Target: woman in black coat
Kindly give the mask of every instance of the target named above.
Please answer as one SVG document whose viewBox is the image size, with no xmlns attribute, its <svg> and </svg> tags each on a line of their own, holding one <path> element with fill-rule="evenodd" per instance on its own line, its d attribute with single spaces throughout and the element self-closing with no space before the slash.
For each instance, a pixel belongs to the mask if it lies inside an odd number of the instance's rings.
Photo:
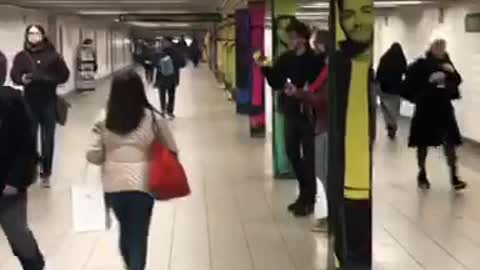
<svg viewBox="0 0 480 270">
<path fill-rule="evenodd" d="M 31 25 L 26 28 L 25 37 L 24 49 L 15 56 L 13 66 L 11 70 L 11 76 L 12 80 L 15 84 L 23 86 L 25 99 L 31 110 L 33 115 L 34 125 L 35 130 L 40 129 L 42 150 L 41 169 L 41 173 L 42 183 L 46 188 L 50 187 L 50 178 L 52 174 L 57 114 L 57 86 L 64 83 L 68 80 L 70 73 L 62 57 L 55 49 L 52 43 L 47 39 L 45 29 L 38 25 Z"/>
<path fill-rule="evenodd" d="M 429 147 L 443 146 L 450 170 L 451 176 L 451 182 L 455 190 L 465 189 L 467 184 L 459 179 L 457 172 L 457 164 L 456 147 L 462 144 L 462 139 L 456 119 L 454 108 L 452 104 L 452 100 L 460 98 L 459 89 L 462 79 L 460 75 L 455 68 L 446 51 L 446 40 L 436 40 L 432 44 L 425 57 L 418 60 L 408 69 L 405 84 L 405 88 L 404 97 L 414 103 L 416 107 L 411 126 L 409 141 L 409 146 L 417 148 L 417 155 L 419 168 L 418 183 L 420 189 L 430 189 L 430 183 L 427 177 L 426 169 L 425 165 Z"/>
</svg>

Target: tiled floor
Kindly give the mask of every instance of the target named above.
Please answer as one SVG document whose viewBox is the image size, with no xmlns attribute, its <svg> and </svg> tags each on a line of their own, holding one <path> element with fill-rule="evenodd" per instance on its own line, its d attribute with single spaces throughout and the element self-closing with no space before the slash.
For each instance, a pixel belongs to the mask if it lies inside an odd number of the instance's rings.
<svg viewBox="0 0 480 270">
<path fill-rule="evenodd" d="M 249 138 L 248 119 L 235 115 L 233 104 L 227 102 L 208 71 L 204 67 L 196 70 L 189 69 L 184 72 L 178 95 L 178 119 L 171 123 L 181 149 L 181 156 L 190 177 L 193 193 L 190 198 L 168 203 L 157 203 L 151 232 L 148 270 L 324 270 L 326 249 L 324 236 L 309 233 L 311 220 L 292 218 L 283 208 L 293 199 L 295 192 L 294 181 L 272 181 L 269 146 L 262 140 Z M 376 146 L 375 211 L 374 240 L 376 269 L 389 270 L 436 270 L 479 269 L 480 263 L 480 211 L 475 210 L 480 201 L 474 197 L 480 187 L 475 181 L 480 172 L 474 168 L 477 157 L 473 152 L 463 153 L 466 161 L 461 169 L 465 179 L 470 180 L 471 190 L 463 195 L 456 195 L 450 192 L 446 170 L 440 155 L 432 152 L 430 163 L 433 188 L 429 193 L 417 192 L 415 185 L 415 155 L 406 149 L 404 138 L 395 143 L 387 142 L 381 133 Z M 116 245 L 116 229 L 106 232 L 78 234 L 72 231 L 70 185 L 80 180 L 85 165 L 84 152 L 89 140 L 89 127 L 105 101 L 109 82 L 104 82 L 97 92 L 76 98 L 69 125 L 59 132 L 55 181 L 50 191 L 33 188 L 30 200 L 31 223 L 48 261 L 48 270 L 111 270 L 123 269 Z M 0 270 L 15 270 L 20 268 L 9 251 L 4 238 L 0 235 Z M 157 94 L 152 90 L 148 92 L 155 102 Z"/>
</svg>

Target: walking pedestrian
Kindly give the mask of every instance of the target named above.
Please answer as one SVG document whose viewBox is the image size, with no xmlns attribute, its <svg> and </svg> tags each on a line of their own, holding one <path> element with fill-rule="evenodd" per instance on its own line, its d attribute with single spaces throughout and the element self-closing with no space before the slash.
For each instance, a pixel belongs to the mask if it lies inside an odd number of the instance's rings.
<svg viewBox="0 0 480 270">
<path fill-rule="evenodd" d="M 407 61 L 400 43 L 394 43 L 386 53 L 381 58 L 376 75 L 376 79 L 380 86 L 380 93 L 381 107 L 387 131 L 388 137 L 393 140 L 396 136 L 398 126 L 397 122 L 400 114 L 401 100 L 400 93 L 403 77 L 407 69 Z"/>
<path fill-rule="evenodd" d="M 44 28 L 39 25 L 31 25 L 26 28 L 25 37 L 24 49 L 15 56 L 14 62 L 11 71 L 11 77 L 14 83 L 23 86 L 25 99 L 32 113 L 35 131 L 40 129 L 41 147 L 41 177 L 43 186 L 49 188 L 53 165 L 55 145 L 55 136 L 57 120 L 57 87 L 68 80 L 70 73 L 61 55 L 56 51 L 54 46 L 48 39 Z"/>
<path fill-rule="evenodd" d="M 429 148 L 434 147 L 443 146 L 445 154 L 450 171 L 450 178 L 452 186 L 456 190 L 461 190 L 467 188 L 467 183 L 461 180 L 458 176 L 457 157 L 456 148 L 462 144 L 462 137 L 458 126 L 452 101 L 460 98 L 459 86 L 462 82 L 461 76 L 454 66 L 446 49 L 447 42 L 441 38 L 433 42 L 426 54 L 426 56 L 419 59 L 408 68 L 405 84 L 405 88 L 404 97 L 415 104 L 415 110 L 411 125 L 409 141 L 409 146 L 417 149 L 417 157 L 419 170 L 418 177 L 418 187 L 421 189 L 429 189 L 431 185 L 427 177 L 426 160 Z"/>
</svg>

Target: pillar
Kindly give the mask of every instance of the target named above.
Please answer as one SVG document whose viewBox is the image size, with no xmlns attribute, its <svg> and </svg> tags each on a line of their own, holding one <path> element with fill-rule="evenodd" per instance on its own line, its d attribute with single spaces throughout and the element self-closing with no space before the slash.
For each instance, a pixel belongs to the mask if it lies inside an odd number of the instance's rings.
<svg viewBox="0 0 480 270">
<path fill-rule="evenodd" d="M 264 137 L 266 128 L 265 109 L 265 88 L 264 77 L 260 68 L 256 65 L 251 65 L 251 74 L 252 78 L 251 82 L 252 88 L 252 93 L 250 115 L 250 131 L 251 137 Z M 265 16 L 266 10 L 264 1 L 250 1 L 248 4 L 249 15 L 250 15 L 251 52 L 260 51 L 263 56 L 265 53 Z M 249 58 L 251 62 L 252 57 L 250 53 Z"/>
<path fill-rule="evenodd" d="M 328 198 L 329 202 L 329 216 L 331 253 L 329 269 L 356 270 L 370 270 L 372 266 L 372 148 L 375 133 L 375 97 L 372 90 L 372 48 L 374 23 L 373 0 L 330 0 L 330 27 L 332 34 L 331 39 L 334 48 L 330 54 L 330 76 L 329 111 L 330 115 L 329 132 Z M 348 15 L 344 13 L 348 9 Z"/>
<path fill-rule="evenodd" d="M 286 154 L 284 131 L 285 127 L 285 118 L 280 100 L 278 91 L 274 91 L 273 103 L 273 152 L 274 174 L 275 178 L 292 178 L 293 176 L 291 166 Z M 273 52 L 274 60 L 284 52 L 287 50 L 287 37 L 285 29 L 289 23 L 292 16 L 295 16 L 297 8 L 297 0 L 271 0 L 273 29 Z"/>
</svg>

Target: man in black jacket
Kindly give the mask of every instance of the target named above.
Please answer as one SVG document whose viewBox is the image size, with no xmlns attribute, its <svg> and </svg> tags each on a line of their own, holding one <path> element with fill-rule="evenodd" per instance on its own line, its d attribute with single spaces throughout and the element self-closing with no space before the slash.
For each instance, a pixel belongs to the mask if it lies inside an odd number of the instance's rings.
<svg viewBox="0 0 480 270">
<path fill-rule="evenodd" d="M 157 64 L 157 80 L 156 84 L 159 88 L 160 92 L 161 109 L 163 114 L 167 116 L 170 120 L 175 118 L 174 110 L 175 106 L 176 89 L 180 82 L 180 70 L 186 66 L 186 63 L 184 54 L 178 51 L 173 45 L 173 38 L 167 36 L 163 41 L 162 53 L 159 53 L 156 58 L 158 63 L 164 56 L 169 56 L 172 61 L 174 72 L 171 76 L 166 76 L 162 75 L 161 67 Z M 168 94 L 168 100 L 166 99 Z"/>
<path fill-rule="evenodd" d="M 283 92 L 280 96 L 281 107 L 285 115 L 285 139 L 287 155 L 297 178 L 300 193 L 298 199 L 287 208 L 296 216 L 302 217 L 313 214 L 316 199 L 317 185 L 315 174 L 315 159 L 314 155 L 315 143 L 314 123 L 311 120 L 308 109 L 302 101 Z M 300 89 L 301 91 L 313 83 L 325 65 L 325 57 L 322 55 L 318 55 L 309 47 L 310 31 L 308 26 L 294 18 L 292 18 L 286 30 L 289 37 L 289 50 L 280 56 L 273 65 L 273 67 L 263 66 L 262 71 L 273 89 L 282 91 L 293 88 Z"/>
<path fill-rule="evenodd" d="M 13 252 L 18 258 L 24 270 L 44 270 L 44 259 L 32 234 L 27 223 L 27 188 L 36 178 L 37 163 L 39 159 L 36 150 L 36 145 L 34 131 L 29 111 L 20 92 L 10 87 L 4 86 L 7 65 L 5 56 L 0 51 L 0 158 L 0 226 L 6 235 Z"/>
</svg>

